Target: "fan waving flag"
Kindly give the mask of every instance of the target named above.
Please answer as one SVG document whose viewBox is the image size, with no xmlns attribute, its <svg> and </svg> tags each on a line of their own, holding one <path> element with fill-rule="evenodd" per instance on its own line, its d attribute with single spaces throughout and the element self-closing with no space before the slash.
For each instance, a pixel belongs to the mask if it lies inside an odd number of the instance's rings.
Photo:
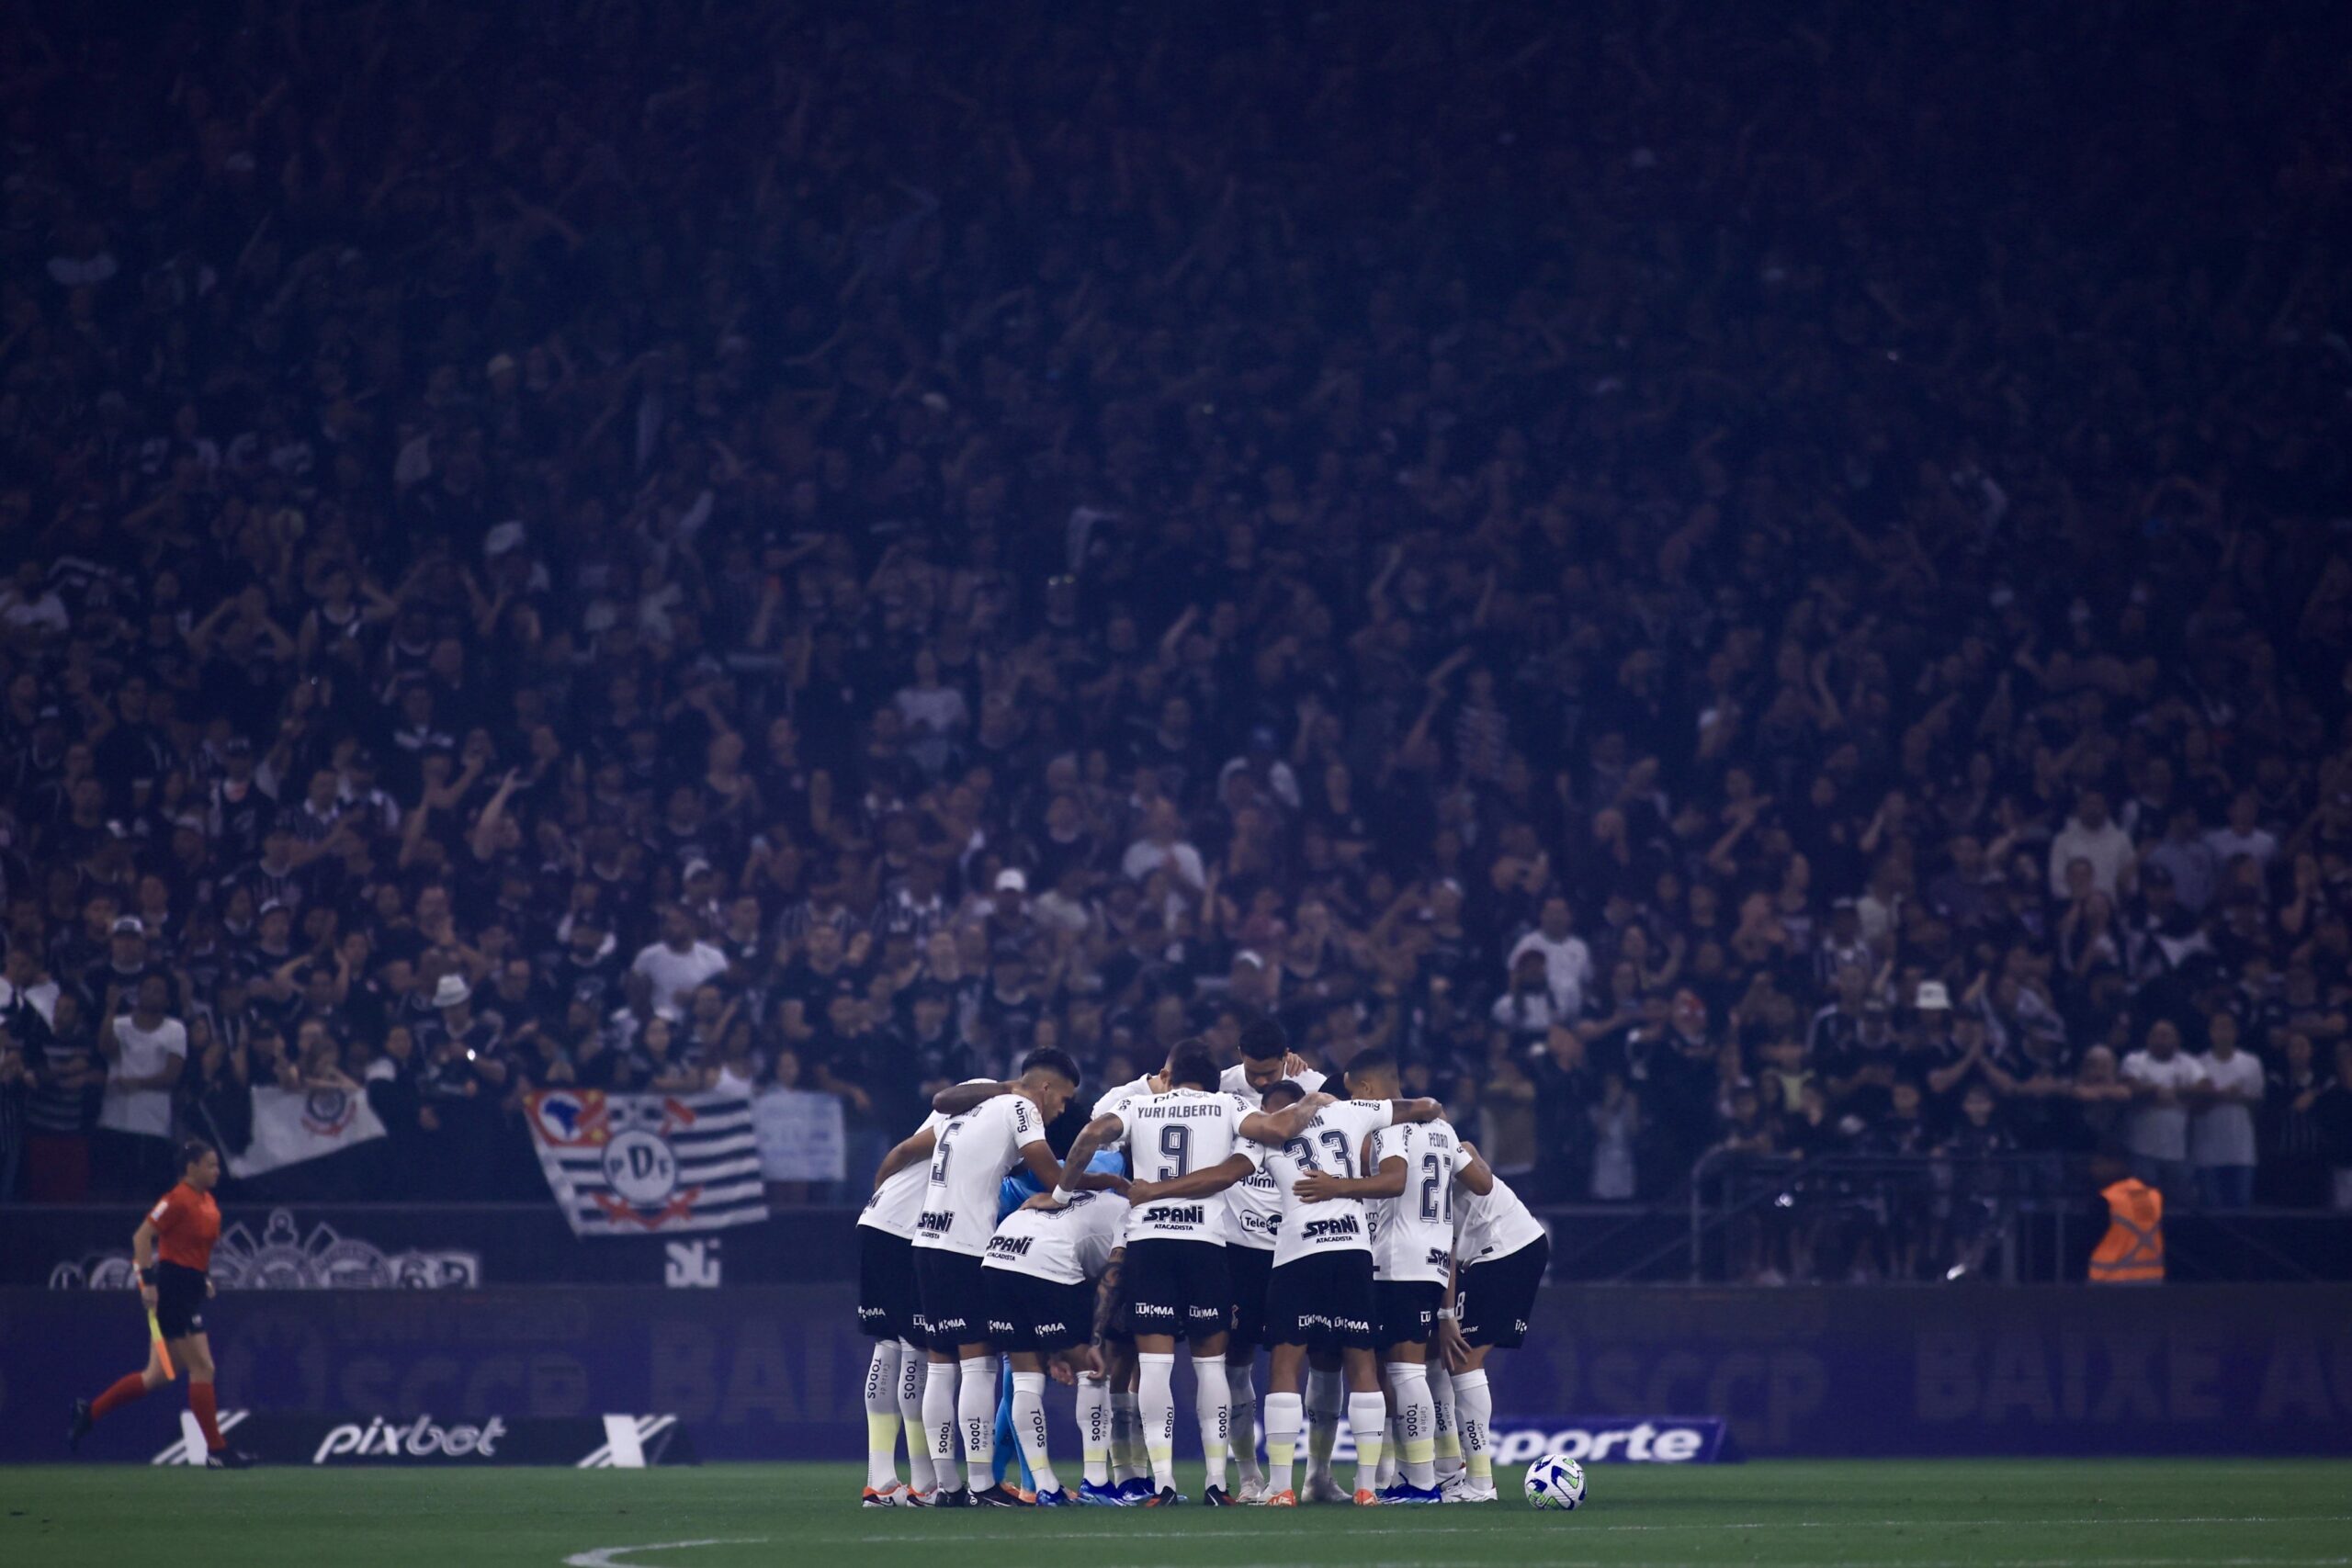
<svg viewBox="0 0 2352 1568">
<path fill-rule="evenodd" d="M 752 1101 L 742 1095 L 610 1095 L 599 1090 L 549 1089 L 527 1096 L 527 1115 L 542 1169 L 574 1233 L 583 1236 L 708 1231 L 768 1218 Z"/>
</svg>

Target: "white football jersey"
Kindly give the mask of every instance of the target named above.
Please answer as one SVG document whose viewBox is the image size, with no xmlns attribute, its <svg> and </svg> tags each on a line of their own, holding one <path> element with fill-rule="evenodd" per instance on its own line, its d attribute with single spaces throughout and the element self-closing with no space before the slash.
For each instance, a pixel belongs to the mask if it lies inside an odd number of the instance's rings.
<svg viewBox="0 0 2352 1568">
<path fill-rule="evenodd" d="M 1372 1174 L 1392 1157 L 1405 1161 L 1407 1184 L 1402 1195 L 1370 1204 L 1376 1272 L 1381 1279 L 1396 1282 L 1444 1282 L 1449 1277 L 1453 1242 L 1454 1176 L 1471 1161 L 1448 1122 L 1395 1124 L 1373 1135 Z"/>
<path fill-rule="evenodd" d="M 1295 1195 L 1295 1184 L 1308 1174 L 1317 1173 L 1352 1179 L 1361 1176 L 1361 1155 L 1366 1136 L 1392 1124 L 1391 1102 L 1344 1100 L 1323 1107 L 1296 1138 L 1265 1148 L 1263 1168 L 1274 1180 L 1282 1204 L 1272 1265 L 1277 1268 L 1302 1258 L 1329 1251 L 1371 1250 L 1370 1223 L 1362 1200 L 1339 1199 L 1309 1203 Z"/>
<path fill-rule="evenodd" d="M 982 1256 L 995 1227 L 1001 1180 L 1023 1159 L 1022 1149 L 1046 1142 L 1045 1122 L 1038 1105 L 1021 1094 L 1007 1093 L 988 1100 L 970 1111 L 949 1120 L 938 1133 L 913 1240 L 916 1248 L 940 1248 L 974 1257 Z"/>
<path fill-rule="evenodd" d="M 858 1225 L 875 1228 L 902 1239 L 912 1237 L 922 1206 L 929 1176 L 929 1161 L 916 1161 L 886 1179 L 873 1193 L 857 1219 Z M 947 1124 L 949 1117 L 933 1111 L 918 1129 L 917 1135 L 926 1131 L 935 1134 Z"/>
<path fill-rule="evenodd" d="M 1227 1191 L 1228 1244 L 1265 1251 L 1274 1250 L 1282 1209 L 1281 1193 L 1262 1162 L 1257 1171 Z M 1221 1091 L 1234 1095 L 1252 1110 L 1261 1108 L 1262 1093 L 1250 1084 L 1242 1063 L 1225 1069 L 1220 1080 Z M 1294 1081 L 1308 1094 L 1321 1090 L 1327 1081 L 1324 1075 L 1311 1068 L 1301 1072 Z"/>
<path fill-rule="evenodd" d="M 1068 1285 L 1097 1278 L 1105 1270 L 1112 1252 L 1124 1244 L 1129 1207 L 1115 1192 L 1083 1191 L 1073 1194 L 1066 1207 L 1048 1210 L 1017 1209 L 1003 1220 L 988 1244 L 983 1265 Z"/>
<path fill-rule="evenodd" d="M 1148 1075 L 1107 1089 L 1094 1103 L 1089 1117 L 1090 1121 L 1110 1114 L 1118 1114 L 1128 1100 L 1141 1097 L 1148 1097 L 1157 1092 L 1152 1086 L 1150 1078 Z"/>
<path fill-rule="evenodd" d="M 1455 1253 L 1464 1268 L 1513 1253 L 1548 1234 L 1541 1224 L 1498 1175 L 1490 1193 L 1482 1196 L 1464 1190 L 1456 1195 L 1454 1213 Z"/>
<path fill-rule="evenodd" d="M 1125 1126 L 1124 1142 L 1130 1175 L 1138 1181 L 1165 1182 L 1222 1164 L 1238 1151 L 1258 1166 L 1263 1157 L 1261 1146 L 1241 1138 L 1238 1128 L 1252 1110 L 1238 1099 L 1222 1092 L 1185 1088 L 1128 1100 L 1118 1113 Z M 1227 1225 L 1226 1194 L 1201 1199 L 1173 1199 L 1136 1206 L 1129 1222 L 1129 1239 L 1182 1239 L 1224 1246 Z"/>
<path fill-rule="evenodd" d="M 1249 1083 L 1245 1064 L 1238 1063 L 1223 1070 L 1219 1084 L 1220 1090 L 1239 1097 L 1253 1110 L 1261 1107 L 1263 1094 Z M 1304 1092 L 1311 1094 L 1322 1090 L 1328 1081 L 1324 1074 L 1307 1067 L 1292 1079 Z"/>
</svg>

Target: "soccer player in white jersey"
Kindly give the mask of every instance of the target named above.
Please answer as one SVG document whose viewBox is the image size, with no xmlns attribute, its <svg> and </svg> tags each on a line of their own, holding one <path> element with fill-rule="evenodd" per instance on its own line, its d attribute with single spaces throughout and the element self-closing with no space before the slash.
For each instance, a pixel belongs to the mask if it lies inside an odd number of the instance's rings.
<svg viewBox="0 0 2352 1568">
<path fill-rule="evenodd" d="M 1147 1478 L 1149 1468 L 1142 1435 L 1137 1355 L 1127 1312 L 1125 1269 L 1115 1276 L 1103 1339 L 1101 1382 L 1107 1389 L 1114 1440 L 1114 1477 L 1112 1486 L 1100 1488 L 1090 1483 L 1081 1487 L 1080 1501 L 1091 1506 L 1129 1506 L 1156 1499 L 1157 1493 Z M 1090 1122 L 1115 1113 L 1127 1100 L 1165 1092 L 1170 1086 L 1165 1064 L 1159 1070 L 1109 1088 L 1097 1099 L 1088 1116 Z M 1093 1390 L 1081 1386 L 1081 1398 L 1091 1397 Z"/>
<path fill-rule="evenodd" d="M 1436 1415 L 1425 1361 L 1453 1273 L 1454 1185 L 1486 1190 L 1493 1179 L 1461 1143 L 1450 1122 L 1398 1123 L 1373 1134 L 1359 1187 L 1384 1194 L 1371 1204 L 1375 1269 L 1374 1299 L 1386 1381 L 1395 1409 L 1402 1480 L 1381 1495 L 1384 1503 L 1426 1505 L 1443 1501 L 1435 1477 Z M 1403 1093 L 1396 1062 L 1386 1052 L 1374 1050 L 1362 1053 L 1348 1068 L 1345 1085 L 1352 1100 L 1396 1100 Z"/>
<path fill-rule="evenodd" d="M 1182 1500 L 1175 1486 L 1173 1369 L 1178 1340 L 1190 1346 L 1196 1382 L 1196 1416 L 1206 1459 L 1204 1503 L 1218 1507 L 1232 1503 L 1224 1483 L 1230 1424 L 1224 1360 L 1232 1312 L 1232 1294 L 1226 1259 L 1227 1206 L 1220 1198 L 1135 1202 L 1130 1214 L 1124 1268 L 1125 1298 L 1140 1365 L 1139 1402 L 1155 1492 L 1146 1506 L 1171 1506 Z M 1134 1179 L 1148 1190 L 1199 1171 L 1218 1170 L 1229 1182 L 1257 1168 L 1264 1145 L 1291 1136 L 1306 1124 L 1309 1113 L 1269 1114 L 1217 1089 L 1218 1070 L 1204 1043 L 1187 1039 L 1169 1055 L 1167 1092 L 1127 1097 L 1080 1133 L 1065 1164 L 1066 1182 L 1102 1147 L 1122 1147 Z"/>
<path fill-rule="evenodd" d="M 1233 1450 L 1239 1476 L 1235 1500 L 1254 1505 L 1265 1499 L 1264 1478 L 1260 1466 L 1256 1359 L 1265 1338 L 1266 1295 L 1283 1201 L 1272 1178 L 1261 1168 L 1227 1191 L 1227 1258 L 1235 1304 L 1227 1360 Z M 1288 1049 L 1286 1032 L 1274 1019 L 1258 1019 L 1244 1027 L 1238 1043 L 1242 1060 L 1224 1072 L 1218 1087 L 1256 1108 L 1265 1089 L 1287 1078 L 1312 1095 L 1325 1089 L 1326 1077 Z M 1310 1455 L 1305 1493 L 1311 1498 L 1338 1499 L 1342 1495 L 1329 1471 L 1341 1405 L 1341 1381 L 1335 1359 L 1324 1367 L 1310 1361 L 1306 1402 Z"/>
<path fill-rule="evenodd" d="M 992 1080 L 976 1079 L 941 1091 L 933 1111 L 912 1135 L 892 1149 L 877 1169 L 874 1191 L 857 1222 L 860 1253 L 858 1314 L 861 1331 L 876 1339 L 865 1393 L 868 1431 L 868 1474 L 862 1503 L 868 1508 L 928 1503 L 936 1487 L 922 1416 L 926 1343 L 910 1243 L 922 1205 L 936 1134 L 952 1118 L 1004 1089 Z M 911 1485 L 899 1482 L 896 1468 L 896 1449 L 901 1423 L 907 1433 Z"/>
<path fill-rule="evenodd" d="M 1496 1500 L 1489 1440 L 1493 1402 L 1486 1368 L 1491 1350 L 1517 1348 L 1524 1342 L 1535 1298 L 1549 1265 L 1549 1237 L 1544 1226 L 1500 1177 L 1494 1177 L 1469 1145 L 1473 1164 L 1464 1174 L 1454 1210 L 1456 1275 L 1440 1315 L 1439 1339 L 1450 1369 L 1464 1470 L 1446 1502 L 1488 1502 Z M 1481 1179 L 1488 1185 L 1483 1193 L 1476 1190 Z"/>
<path fill-rule="evenodd" d="M 988 1338 L 982 1258 L 996 1224 L 1000 1184 L 1010 1170 L 1023 1164 L 1042 1185 L 1056 1182 L 1062 1169 L 1046 1143 L 1046 1129 L 1075 1095 L 1080 1073 L 1067 1052 L 1044 1047 L 1030 1053 L 1009 1089 L 951 1119 L 937 1131 L 912 1245 L 919 1292 L 930 1343 L 922 1416 L 939 1486 L 937 1506 L 1018 1506 L 1019 1498 L 992 1481 L 999 1365 Z M 952 1485 L 961 1424 L 961 1449 L 972 1484 L 968 1490 Z"/>
<path fill-rule="evenodd" d="M 1442 1114 L 1435 1100 L 1318 1103 L 1285 1081 L 1264 1091 L 1261 1115 L 1312 1108 L 1315 1113 L 1295 1134 L 1263 1148 L 1261 1156 L 1283 1194 L 1268 1296 L 1268 1337 L 1272 1342 L 1271 1389 L 1265 1404 L 1270 1473 L 1267 1506 L 1295 1506 L 1298 1499 L 1291 1485 L 1303 1414 L 1302 1383 L 1310 1353 L 1339 1354 L 1349 1387 L 1348 1417 L 1358 1446 L 1358 1505 L 1378 1503 L 1372 1484 L 1380 1465 L 1385 1414 L 1375 1359 L 1370 1226 L 1362 1198 L 1351 1191 L 1371 1134 L 1399 1121 L 1428 1122 Z M 1148 1197 L 1173 1196 L 1166 1190 L 1147 1189 Z"/>
<path fill-rule="evenodd" d="M 1093 1344 L 1098 1324 L 1096 1281 L 1105 1275 L 1124 1241 L 1129 1213 L 1115 1156 L 1097 1155 L 1066 1201 L 1038 1194 L 1001 1222 L 988 1246 L 982 1270 L 989 1289 L 989 1337 L 1009 1356 L 1012 1383 L 1012 1427 L 1036 1488 L 1036 1505 L 1060 1507 L 1079 1501 L 1062 1487 L 1051 1466 L 1043 1394 L 1048 1361 L 1057 1362 L 1074 1382 L 1081 1377 L 1079 1416 L 1090 1481 L 1107 1483 L 1109 1437 L 1107 1400 Z"/>
</svg>

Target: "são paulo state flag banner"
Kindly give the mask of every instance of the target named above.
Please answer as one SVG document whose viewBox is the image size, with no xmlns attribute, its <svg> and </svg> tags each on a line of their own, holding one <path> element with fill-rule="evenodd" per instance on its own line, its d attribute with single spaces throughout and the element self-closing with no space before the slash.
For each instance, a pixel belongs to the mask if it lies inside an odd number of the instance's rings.
<svg viewBox="0 0 2352 1568">
<path fill-rule="evenodd" d="M 768 1218 L 752 1101 L 742 1094 L 614 1095 L 596 1090 L 548 1089 L 527 1096 L 527 1117 L 542 1169 L 573 1231 L 580 1235 L 621 1235 L 712 1230 Z"/>
</svg>

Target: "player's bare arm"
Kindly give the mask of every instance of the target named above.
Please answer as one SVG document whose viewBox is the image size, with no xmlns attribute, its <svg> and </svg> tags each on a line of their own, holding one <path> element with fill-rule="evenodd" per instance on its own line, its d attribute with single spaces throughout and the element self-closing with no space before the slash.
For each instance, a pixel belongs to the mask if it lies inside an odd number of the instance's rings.
<svg viewBox="0 0 2352 1568">
<path fill-rule="evenodd" d="M 1461 1371 L 1468 1362 L 1473 1353 L 1461 1329 L 1458 1293 L 1460 1268 L 1458 1258 L 1450 1266 L 1444 1292 L 1443 1303 L 1438 1314 L 1438 1341 L 1440 1349 L 1450 1368 Z"/>
<path fill-rule="evenodd" d="M 1465 1141 L 1462 1145 L 1463 1151 L 1470 1156 L 1470 1161 L 1455 1177 L 1456 1183 L 1476 1195 L 1486 1196 L 1493 1190 L 1495 1178 L 1490 1167 L 1486 1163 L 1475 1145 Z"/>
<path fill-rule="evenodd" d="M 1012 1091 L 1015 1086 L 1010 1082 L 981 1080 L 949 1085 L 935 1095 L 931 1104 L 933 1111 L 950 1117 L 965 1113 L 989 1100 Z"/>
<path fill-rule="evenodd" d="M 1360 1178 L 1337 1177 L 1317 1171 L 1306 1175 L 1294 1185 L 1293 1191 L 1306 1202 L 1317 1202 L 1344 1199 L 1373 1200 L 1402 1195 L 1407 1184 L 1406 1163 L 1399 1157 L 1384 1161 L 1377 1172 Z"/>
<path fill-rule="evenodd" d="M 1125 1251 L 1124 1247 L 1113 1249 L 1104 1272 L 1098 1282 L 1092 1339 L 1098 1351 L 1117 1309 Z"/>
<path fill-rule="evenodd" d="M 877 1190 L 894 1175 L 930 1157 L 937 1137 L 933 1130 L 925 1128 L 903 1140 L 886 1154 L 875 1175 L 874 1187 Z"/>
<path fill-rule="evenodd" d="M 1089 1171 L 1080 1175 L 1070 1187 L 1070 1191 L 1113 1191 L 1124 1196 L 1128 1194 L 1131 1185 L 1125 1177 L 1111 1173 Z M 1027 1210 L 1049 1211 L 1068 1206 L 1054 1198 L 1050 1191 L 1031 1196 L 1021 1207 Z"/>
<path fill-rule="evenodd" d="M 1105 1113 L 1088 1123 L 1072 1145 L 1068 1158 L 1061 1163 L 1053 1178 L 1045 1181 L 1050 1194 L 1053 1190 L 1074 1191 L 1081 1190 L 1080 1181 L 1094 1155 L 1116 1143 L 1125 1134 L 1124 1121 L 1114 1113 Z"/>
<path fill-rule="evenodd" d="M 1054 1156 L 1048 1143 L 1042 1137 L 1023 1146 L 1020 1152 L 1022 1159 L 1030 1175 L 1050 1194 L 1062 1177 L 1062 1166 Z"/>
<path fill-rule="evenodd" d="M 1321 1110 L 1336 1101 L 1336 1097 L 1318 1090 L 1304 1097 L 1294 1104 L 1279 1111 L 1254 1111 L 1238 1123 L 1238 1130 L 1241 1136 L 1264 1145 L 1276 1145 L 1300 1135 Z"/>
<path fill-rule="evenodd" d="M 1247 1156 L 1236 1154 L 1218 1164 L 1164 1182 L 1135 1182 L 1128 1184 L 1128 1197 L 1132 1204 L 1213 1196 L 1247 1179 L 1256 1168 Z"/>
</svg>

